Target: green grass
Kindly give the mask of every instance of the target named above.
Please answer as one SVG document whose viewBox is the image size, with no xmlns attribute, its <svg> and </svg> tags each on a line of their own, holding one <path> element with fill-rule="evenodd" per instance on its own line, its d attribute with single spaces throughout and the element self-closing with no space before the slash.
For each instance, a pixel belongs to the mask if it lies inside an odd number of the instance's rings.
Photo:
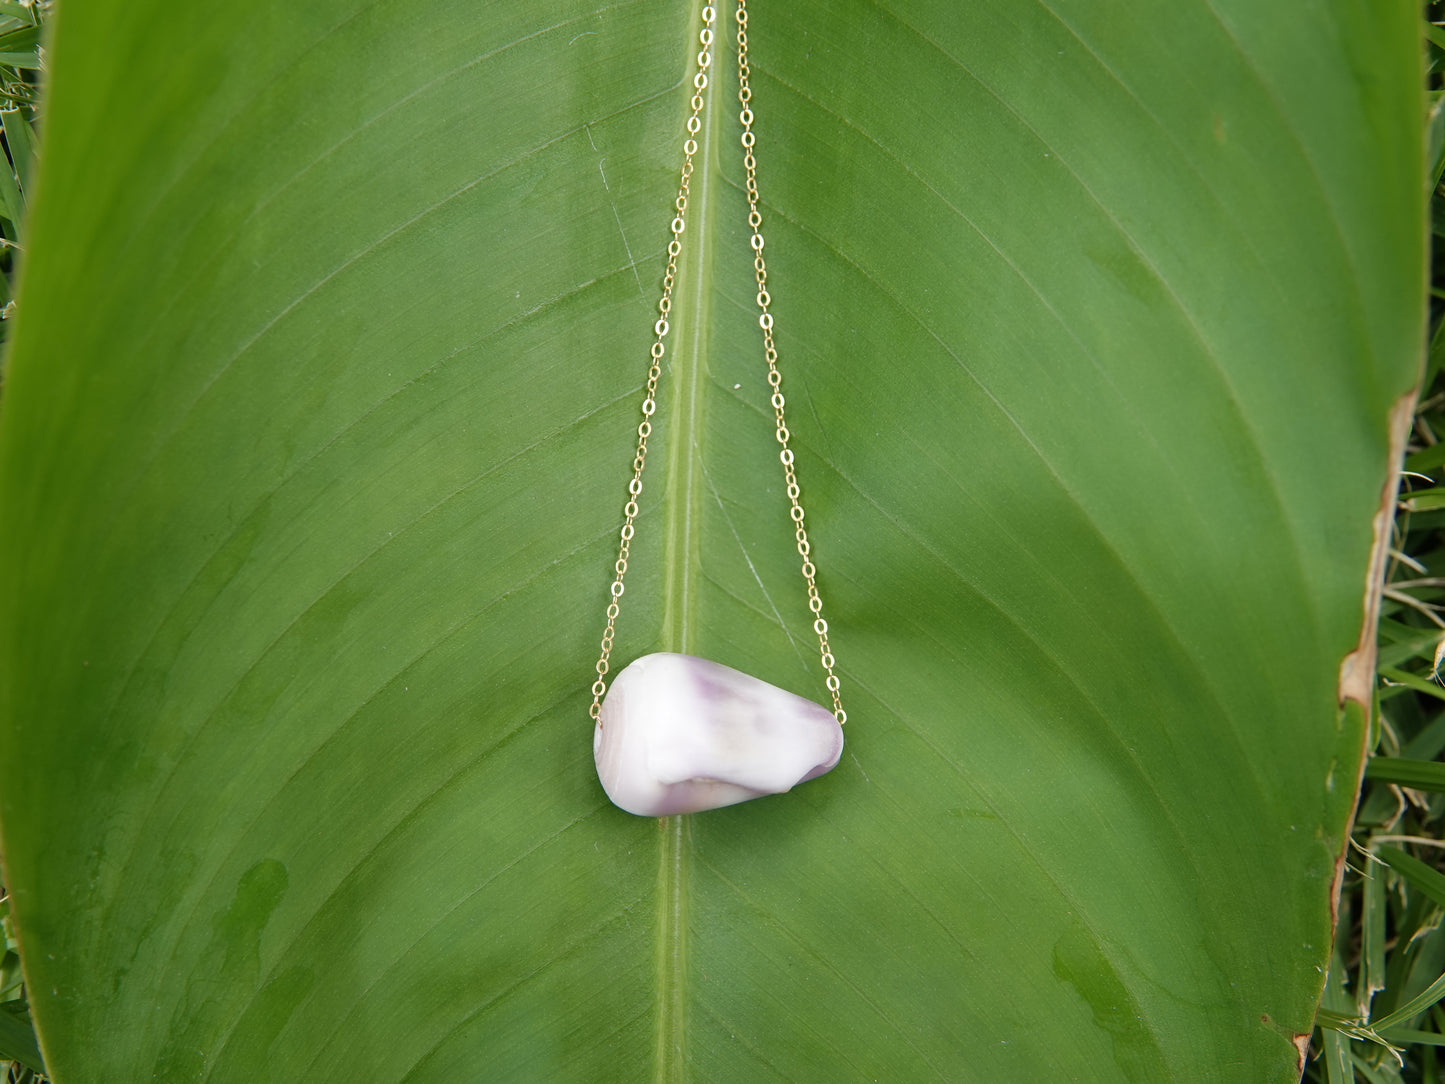
<svg viewBox="0 0 1445 1084">
<path fill-rule="evenodd" d="M 14 278 L 22 239 L 25 205 L 36 163 L 39 85 L 44 62 L 43 23 L 55 0 L 22 3 L 0 0 L 0 138 L 6 155 L 0 168 L 0 344 L 8 337 L 6 324 L 13 315 Z"/>
<path fill-rule="evenodd" d="M 14 1060 L 0 1063 L 5 1067 L 7 1084 L 28 1084 L 45 1079 L 37 1074 L 43 1065 L 26 1004 L 14 931 L 8 901 L 0 901 L 0 936 L 3 940 L 3 951 L 0 955 L 0 1055 Z"/>
</svg>

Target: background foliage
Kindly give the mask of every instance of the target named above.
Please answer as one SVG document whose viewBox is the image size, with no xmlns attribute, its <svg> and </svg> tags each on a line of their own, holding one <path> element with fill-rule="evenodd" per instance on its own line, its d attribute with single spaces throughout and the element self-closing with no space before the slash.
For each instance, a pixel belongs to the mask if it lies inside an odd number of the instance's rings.
<svg viewBox="0 0 1445 1084">
<path fill-rule="evenodd" d="M 1294 1080 L 1329 958 L 1331 888 L 1364 748 L 1364 714 L 1337 706 L 1339 664 L 1359 639 L 1371 520 L 1390 472 L 1388 417 L 1417 379 L 1423 254 L 1418 25 L 1408 4 L 1317 3 L 1308 14 L 1249 2 L 1117 3 L 756 4 L 753 36 L 762 181 L 786 387 L 852 721 L 843 765 L 793 795 L 694 818 L 642 822 L 608 807 L 591 774 L 585 703 L 676 164 L 691 10 L 684 5 L 256 4 L 246 36 L 206 6 L 69 0 L 58 35 L 45 164 L 0 437 L 0 559 L 12 574 L 0 624 L 3 842 L 40 1034 L 56 1079 L 463 1079 L 867 1079 Z M 765 420 L 729 111 L 714 103 L 706 133 L 657 458 L 623 621 L 623 651 L 694 650 L 800 691 L 816 685 L 795 615 L 803 612 Z"/>
</svg>

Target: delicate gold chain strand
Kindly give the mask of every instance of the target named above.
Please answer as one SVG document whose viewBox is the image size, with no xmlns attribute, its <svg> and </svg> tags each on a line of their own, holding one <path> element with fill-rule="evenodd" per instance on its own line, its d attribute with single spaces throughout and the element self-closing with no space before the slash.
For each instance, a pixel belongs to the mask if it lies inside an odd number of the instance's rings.
<svg viewBox="0 0 1445 1084">
<path fill-rule="evenodd" d="M 606 626 L 601 642 L 601 653 L 595 668 L 597 677 L 592 687 L 593 699 L 589 712 L 591 719 L 598 719 L 606 688 L 615 631 L 639 506 L 648 442 L 652 430 L 651 419 L 656 409 L 656 395 L 669 327 L 669 318 L 692 175 L 704 103 L 703 92 L 707 85 L 713 37 L 714 8 L 708 4 L 702 11 L 703 26 L 699 33 L 699 51 L 684 145 L 684 158 L 671 228 L 672 238 L 667 246 L 668 257 L 658 309 L 659 316 L 654 326 L 655 339 L 650 349 L 650 364 L 642 408 L 643 418 L 637 429 L 638 440 L 621 531 L 614 579 L 610 588 L 611 598 L 606 610 Z"/>
<path fill-rule="evenodd" d="M 811 559 L 811 549 L 805 525 L 793 454 L 789 446 L 790 434 L 785 421 L 785 400 L 781 390 L 781 375 L 777 367 L 778 354 L 775 346 L 765 263 L 754 149 L 753 119 L 749 75 L 746 0 L 737 0 L 736 18 L 740 115 L 749 216 L 757 291 L 756 302 L 760 310 L 759 321 L 763 334 L 772 406 L 775 412 L 776 438 L 781 447 L 780 455 L 801 567 L 806 585 L 810 612 L 814 615 L 813 628 L 818 638 L 821 663 L 826 673 L 826 686 L 831 697 L 834 714 L 841 726 L 847 718 L 841 702 L 840 685 L 828 639 L 828 625 L 822 614 L 822 603 L 816 584 L 816 568 Z"/>
<path fill-rule="evenodd" d="M 708 72 L 715 9 L 710 5 L 703 7 L 698 62 L 684 148 L 685 155 L 671 229 L 673 236 L 668 246 L 668 259 L 659 306 L 645 396 L 642 405 L 643 420 L 638 427 L 638 442 L 620 536 L 619 552 L 606 613 L 606 621 L 589 714 L 596 721 L 607 686 L 607 677 L 632 539 L 634 535 L 652 416 L 656 409 L 656 395 L 669 327 L 668 322 L 693 167 Z M 780 455 L 795 534 L 820 653 L 835 717 L 841 725 L 848 719 L 840 701 L 840 686 L 827 636 L 828 629 L 816 583 L 816 568 L 812 562 L 792 450 L 789 446 L 777 352 L 772 334 L 773 322 L 769 307 L 757 186 L 747 52 L 747 17 L 745 0 L 737 0 L 739 90 L 746 183 L 757 294 L 776 428 L 776 437 L 782 448 Z"/>
<path fill-rule="evenodd" d="M 678 279 L 678 257 L 682 252 L 682 229 L 688 213 L 688 194 L 692 181 L 692 156 L 699 152 L 696 136 L 702 129 L 702 93 L 708 85 L 708 69 L 712 64 L 712 7 L 710 3 L 702 11 L 702 28 L 698 33 L 698 70 L 692 79 L 692 112 L 688 117 L 688 135 L 682 144 L 682 174 L 678 182 L 678 196 L 672 204 L 678 212 L 672 221 L 672 240 L 668 241 L 668 268 L 662 277 L 662 298 L 657 304 L 657 323 L 653 324 L 652 363 L 647 369 L 647 392 L 642 401 L 642 420 L 637 427 L 637 453 L 633 458 L 633 476 L 627 485 L 627 504 L 623 508 L 623 528 L 617 550 L 616 578 L 610 588 L 611 600 L 607 605 L 607 628 L 603 633 L 603 652 L 597 660 L 597 681 L 592 682 L 592 707 L 587 710 L 593 719 L 603 712 L 603 695 L 607 690 L 607 678 L 623 593 L 623 584 L 637 516 L 637 500 L 642 494 L 642 470 L 647 464 L 647 438 L 652 435 L 652 416 L 657 410 L 657 380 L 662 374 L 662 360 L 668 336 L 668 315 L 672 310 L 672 289 Z"/>
</svg>

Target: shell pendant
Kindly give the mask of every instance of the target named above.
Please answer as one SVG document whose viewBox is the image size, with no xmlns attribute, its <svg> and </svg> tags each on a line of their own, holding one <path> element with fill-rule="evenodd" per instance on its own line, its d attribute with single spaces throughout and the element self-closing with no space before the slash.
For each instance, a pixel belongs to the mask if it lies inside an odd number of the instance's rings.
<svg viewBox="0 0 1445 1084">
<path fill-rule="evenodd" d="M 837 765 L 843 746 L 842 729 L 831 710 L 734 669 L 696 656 L 659 652 L 638 658 L 617 674 L 602 703 L 594 733 L 594 754 L 599 780 L 614 805 L 639 816 L 659 816 L 704 811 L 790 790 L 795 785 L 822 775 Z"/>
</svg>

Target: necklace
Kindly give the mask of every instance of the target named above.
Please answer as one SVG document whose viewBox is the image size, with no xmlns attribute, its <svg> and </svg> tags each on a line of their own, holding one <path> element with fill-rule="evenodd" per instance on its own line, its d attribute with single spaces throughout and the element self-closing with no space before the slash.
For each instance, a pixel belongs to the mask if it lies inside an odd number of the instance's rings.
<svg viewBox="0 0 1445 1084">
<path fill-rule="evenodd" d="M 713 44 L 714 6 L 704 6 L 678 193 L 654 335 L 633 464 L 589 714 L 594 721 L 594 754 L 600 781 L 612 802 L 626 811 L 647 817 L 696 812 L 786 791 L 833 768 L 842 754 L 844 712 L 816 579 L 786 419 L 763 252 L 747 50 L 747 0 L 738 0 L 736 10 L 739 114 L 759 319 L 789 508 L 831 709 L 715 662 L 683 654 L 655 653 L 634 660 L 609 683 L 610 658 L 635 526 L 676 277 Z"/>
</svg>

